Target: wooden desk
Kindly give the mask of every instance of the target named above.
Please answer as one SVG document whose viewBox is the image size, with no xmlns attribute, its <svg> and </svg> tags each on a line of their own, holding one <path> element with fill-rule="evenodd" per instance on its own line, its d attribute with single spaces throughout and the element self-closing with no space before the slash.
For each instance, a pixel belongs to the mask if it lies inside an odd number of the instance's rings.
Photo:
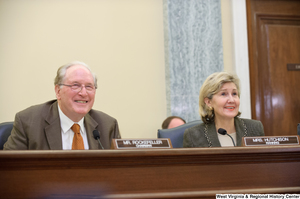
<svg viewBox="0 0 300 199">
<path fill-rule="evenodd" d="M 83 151 L 0 151 L 0 198 L 65 198 L 70 195 L 79 198 L 215 198 L 215 193 L 300 193 L 300 146 L 272 146 L 270 147 L 238 147 L 218 148 L 162 149 Z"/>
</svg>

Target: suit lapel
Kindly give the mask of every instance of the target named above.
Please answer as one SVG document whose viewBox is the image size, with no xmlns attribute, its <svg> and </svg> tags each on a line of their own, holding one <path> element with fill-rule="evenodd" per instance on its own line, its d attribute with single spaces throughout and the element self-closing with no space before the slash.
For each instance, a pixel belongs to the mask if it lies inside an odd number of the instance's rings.
<svg viewBox="0 0 300 199">
<path fill-rule="evenodd" d="M 48 123 L 45 128 L 45 135 L 47 139 L 49 146 L 50 150 L 62 150 L 62 143 L 61 128 L 59 115 L 58 110 L 58 105 L 57 101 L 50 106 L 49 110 L 48 114 L 46 117 L 46 123 Z M 44 110 L 47 111 L 48 111 L 48 110 Z"/>
<path fill-rule="evenodd" d="M 244 128 L 243 126 L 240 118 L 235 117 L 234 119 L 234 123 L 236 130 L 236 139 L 237 141 L 236 146 L 241 146 L 241 143 L 244 132 Z M 213 133 L 209 134 L 209 138 L 211 139 L 213 146 L 217 146 L 221 147 L 221 145 L 219 141 L 218 137 L 216 130 L 214 122 L 213 125 L 209 124 L 208 127 L 208 132 L 216 132 L 216 133 Z"/>
<path fill-rule="evenodd" d="M 208 124 L 208 132 L 212 132 L 213 133 L 208 133 L 209 139 L 211 140 L 212 146 L 221 147 L 221 145 L 219 141 L 215 125 L 215 123 L 212 123 Z"/>
<path fill-rule="evenodd" d="M 48 110 L 45 110 L 45 113 L 49 112 L 45 116 L 47 125 L 45 127 L 45 135 L 47 139 L 49 146 L 50 150 L 62 150 L 62 144 L 61 127 L 59 115 L 58 110 L 58 104 L 56 100 L 50 107 Z M 99 145 L 98 141 L 94 139 L 93 134 L 93 130 L 95 130 L 98 125 L 98 123 L 88 114 L 87 114 L 84 121 L 86 130 L 89 147 L 91 149 L 99 149 Z"/>
<path fill-rule="evenodd" d="M 100 149 L 98 148 L 100 147 L 98 142 L 95 138 L 94 140 L 93 132 L 96 128 L 98 125 L 98 123 L 88 114 L 87 114 L 84 119 L 85 126 L 87 135 L 87 137 L 89 145 L 89 149 Z"/>
<path fill-rule="evenodd" d="M 242 142 L 242 138 L 244 133 L 244 127 L 241 121 L 240 120 L 242 119 L 235 117 L 235 121 L 234 119 L 235 124 L 236 132 L 237 146 L 241 146 Z"/>
</svg>

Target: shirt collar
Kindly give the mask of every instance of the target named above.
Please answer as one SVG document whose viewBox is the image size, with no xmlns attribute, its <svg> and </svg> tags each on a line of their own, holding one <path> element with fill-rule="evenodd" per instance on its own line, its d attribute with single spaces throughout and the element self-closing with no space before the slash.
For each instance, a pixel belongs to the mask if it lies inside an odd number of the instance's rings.
<svg viewBox="0 0 300 199">
<path fill-rule="evenodd" d="M 63 133 L 65 133 L 73 126 L 74 122 L 63 113 L 59 106 L 58 107 L 59 114 L 61 125 L 61 127 L 63 131 Z M 84 133 L 84 131 L 82 131 L 82 130 L 84 126 L 84 117 L 76 124 L 79 124 L 80 125 L 81 133 Z"/>
</svg>

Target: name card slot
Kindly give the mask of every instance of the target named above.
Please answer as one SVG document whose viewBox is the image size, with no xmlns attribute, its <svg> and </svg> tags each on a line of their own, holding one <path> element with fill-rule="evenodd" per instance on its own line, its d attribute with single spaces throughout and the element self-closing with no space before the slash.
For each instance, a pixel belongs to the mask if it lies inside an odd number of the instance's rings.
<svg viewBox="0 0 300 199">
<path fill-rule="evenodd" d="M 169 148 L 173 148 L 171 142 L 169 138 L 161 138 L 159 139 L 114 139 L 112 140 L 111 149 L 156 149 Z"/>
<path fill-rule="evenodd" d="M 242 146 L 269 146 L 288 145 L 299 145 L 299 136 L 297 135 L 293 136 L 268 136 L 250 137 L 243 137 L 242 140 Z"/>
</svg>

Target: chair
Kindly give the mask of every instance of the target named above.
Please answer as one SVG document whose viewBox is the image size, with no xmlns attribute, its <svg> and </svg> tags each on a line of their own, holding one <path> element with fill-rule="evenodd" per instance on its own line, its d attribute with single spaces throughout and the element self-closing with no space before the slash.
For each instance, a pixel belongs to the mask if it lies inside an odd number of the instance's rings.
<svg viewBox="0 0 300 199">
<path fill-rule="evenodd" d="M 13 122 L 2 122 L 4 123 L 0 123 L 0 150 L 3 150 L 3 146 L 4 144 L 7 140 L 11 133 L 13 126 Z"/>
<path fill-rule="evenodd" d="M 202 123 L 202 121 L 200 120 L 195 120 L 197 121 L 189 122 L 187 123 L 177 127 L 169 129 L 158 129 L 157 137 L 160 138 L 170 138 L 173 148 L 182 148 L 183 146 L 183 136 L 184 132 L 186 129 Z"/>
</svg>

